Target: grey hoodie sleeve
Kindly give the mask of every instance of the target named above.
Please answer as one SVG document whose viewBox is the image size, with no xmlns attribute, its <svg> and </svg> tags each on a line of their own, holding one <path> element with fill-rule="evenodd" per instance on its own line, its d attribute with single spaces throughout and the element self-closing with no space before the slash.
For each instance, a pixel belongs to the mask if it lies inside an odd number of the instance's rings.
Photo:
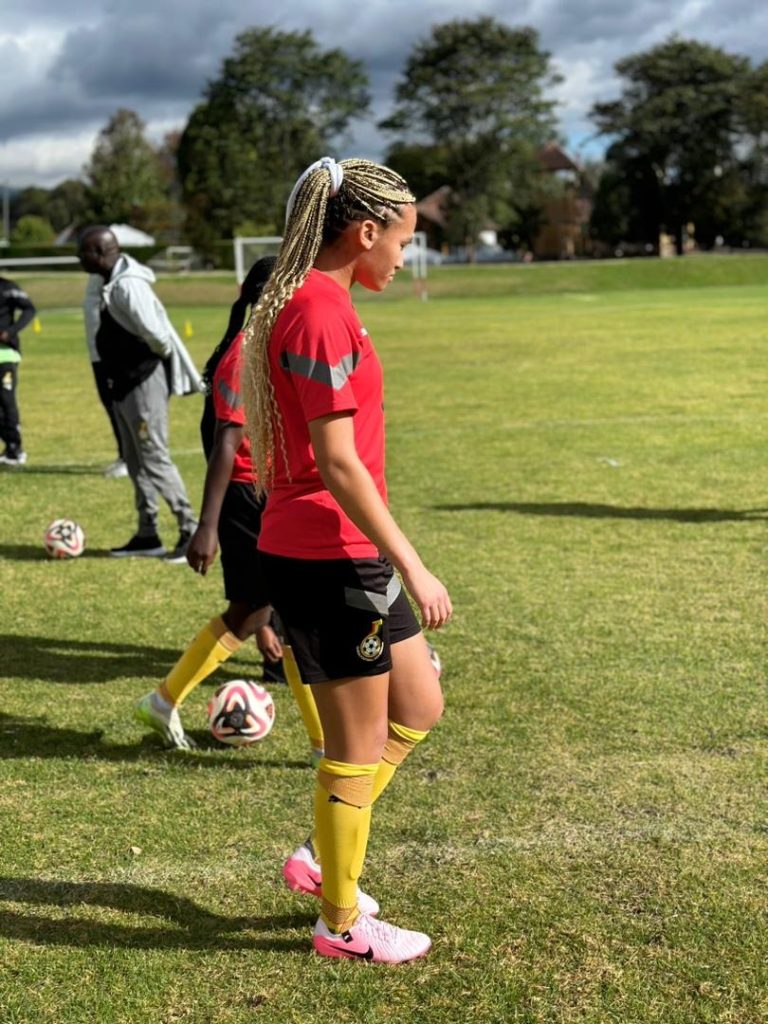
<svg viewBox="0 0 768 1024">
<path fill-rule="evenodd" d="M 137 335 L 161 358 L 168 358 L 173 351 L 177 337 L 165 310 L 149 283 L 136 276 L 125 276 L 116 281 L 111 290 L 109 305 L 119 321 L 130 325 L 133 332 Z"/>
</svg>

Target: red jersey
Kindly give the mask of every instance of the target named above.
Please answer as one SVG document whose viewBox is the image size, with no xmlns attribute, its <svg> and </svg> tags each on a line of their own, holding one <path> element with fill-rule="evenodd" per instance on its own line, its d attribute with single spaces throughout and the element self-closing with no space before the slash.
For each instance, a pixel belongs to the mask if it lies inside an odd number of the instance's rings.
<svg viewBox="0 0 768 1024">
<path fill-rule="evenodd" d="M 309 421 L 337 412 L 352 413 L 356 451 L 370 473 L 385 503 L 383 381 L 381 366 L 373 346 L 354 309 L 349 292 L 326 274 L 313 269 L 278 316 L 269 343 L 270 375 L 281 416 L 287 464 L 277 437 L 274 478 L 263 517 L 258 547 L 271 554 L 306 559 L 369 558 L 379 555 L 375 545 L 353 524 L 324 485 L 316 465 L 308 428 Z"/>
<path fill-rule="evenodd" d="M 241 373 L 243 332 L 239 332 L 217 366 L 212 383 L 212 399 L 216 420 L 244 425 L 245 419 L 240 381 Z M 246 434 L 243 439 L 235 455 L 232 469 L 231 482 L 254 483 L 250 444 Z"/>
</svg>

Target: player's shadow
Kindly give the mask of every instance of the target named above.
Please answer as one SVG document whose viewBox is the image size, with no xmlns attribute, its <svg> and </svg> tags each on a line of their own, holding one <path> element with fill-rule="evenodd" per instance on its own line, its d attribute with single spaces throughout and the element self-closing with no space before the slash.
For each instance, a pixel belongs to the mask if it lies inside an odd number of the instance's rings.
<svg viewBox="0 0 768 1024">
<path fill-rule="evenodd" d="M 113 762 L 135 762 L 160 758 L 164 760 L 172 759 L 177 768 L 188 768 L 193 771 L 207 768 L 240 771 L 279 769 L 308 769 L 309 761 L 244 757 L 242 751 L 235 752 L 217 742 L 208 731 L 191 729 L 188 733 L 197 744 L 197 749 L 190 751 L 178 751 L 164 747 L 159 736 L 153 733 L 143 735 L 138 742 L 130 744 L 109 743 L 105 741 L 103 729 L 95 728 L 85 731 L 52 725 L 46 717 L 19 716 L 0 711 L 0 760 L 31 758 L 42 759 L 95 759 Z M 130 704 L 126 708 L 126 716 L 130 716 Z M 257 746 L 256 750 L 268 749 Z"/>
<path fill-rule="evenodd" d="M 11 561 L 50 561 L 41 541 L 40 545 L 20 544 L 6 544 L 0 545 L 0 559 Z M 97 549 L 88 547 L 79 558 L 90 559 L 111 557 L 109 549 Z M 61 562 L 75 561 L 65 559 Z"/>
<path fill-rule="evenodd" d="M 156 889 L 121 883 L 48 881 L 28 878 L 0 877 L 0 937 L 44 945 L 114 949 L 247 950 L 295 951 L 300 942 L 274 934 L 281 929 L 306 928 L 315 918 L 305 913 L 248 917 L 227 917 L 207 910 L 188 898 Z M 162 920 L 157 924 L 141 926 L 94 920 L 89 908 L 100 908 Z M 40 907 L 54 907 L 58 913 L 50 916 L 40 912 Z M 67 910 L 67 917 L 60 916 L 61 910 Z"/>
<path fill-rule="evenodd" d="M 15 679 L 30 679 L 63 684 L 106 683 L 123 678 L 163 678 L 179 657 L 181 649 L 53 637 L 0 634 L 0 671 L 4 677 Z M 260 672 L 260 665 L 245 664 L 239 660 L 216 671 L 215 682 L 220 683 L 229 679 L 242 678 L 244 673 Z"/>
<path fill-rule="evenodd" d="M 610 505 L 598 503 L 576 502 L 533 503 L 511 502 L 479 502 L 440 504 L 432 507 L 439 511 L 497 511 L 536 516 L 639 520 L 662 520 L 689 523 L 749 522 L 768 519 L 768 508 L 739 509 L 697 508 L 654 508 Z"/>
</svg>

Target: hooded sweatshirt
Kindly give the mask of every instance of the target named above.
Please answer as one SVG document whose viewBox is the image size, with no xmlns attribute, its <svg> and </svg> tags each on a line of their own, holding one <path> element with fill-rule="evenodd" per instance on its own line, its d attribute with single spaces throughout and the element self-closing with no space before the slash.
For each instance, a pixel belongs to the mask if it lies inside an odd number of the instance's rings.
<svg viewBox="0 0 768 1024">
<path fill-rule="evenodd" d="M 97 344 L 97 336 L 106 318 L 101 315 L 107 311 L 109 332 L 118 336 L 122 328 L 124 342 L 130 335 L 143 347 L 142 354 L 166 361 L 169 368 L 170 389 L 172 394 L 181 395 L 202 391 L 202 381 L 186 348 L 173 327 L 162 304 L 153 291 L 154 271 L 124 253 L 119 256 L 112 270 L 109 280 L 105 282 L 100 275 L 90 275 L 86 291 L 84 305 L 87 344 L 92 363 L 104 359 Z"/>
</svg>

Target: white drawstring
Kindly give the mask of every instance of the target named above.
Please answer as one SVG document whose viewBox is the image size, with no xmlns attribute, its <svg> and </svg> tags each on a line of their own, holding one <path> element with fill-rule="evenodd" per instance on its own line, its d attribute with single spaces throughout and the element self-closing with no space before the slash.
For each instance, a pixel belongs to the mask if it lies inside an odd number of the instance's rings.
<svg viewBox="0 0 768 1024">
<path fill-rule="evenodd" d="M 331 186 L 329 197 L 336 196 L 343 182 L 344 174 L 342 166 L 331 157 L 326 156 L 312 164 L 299 176 L 290 194 L 286 207 L 286 226 L 291 215 L 297 194 L 301 186 L 310 174 L 319 169 L 328 169 L 331 179 Z"/>
</svg>

